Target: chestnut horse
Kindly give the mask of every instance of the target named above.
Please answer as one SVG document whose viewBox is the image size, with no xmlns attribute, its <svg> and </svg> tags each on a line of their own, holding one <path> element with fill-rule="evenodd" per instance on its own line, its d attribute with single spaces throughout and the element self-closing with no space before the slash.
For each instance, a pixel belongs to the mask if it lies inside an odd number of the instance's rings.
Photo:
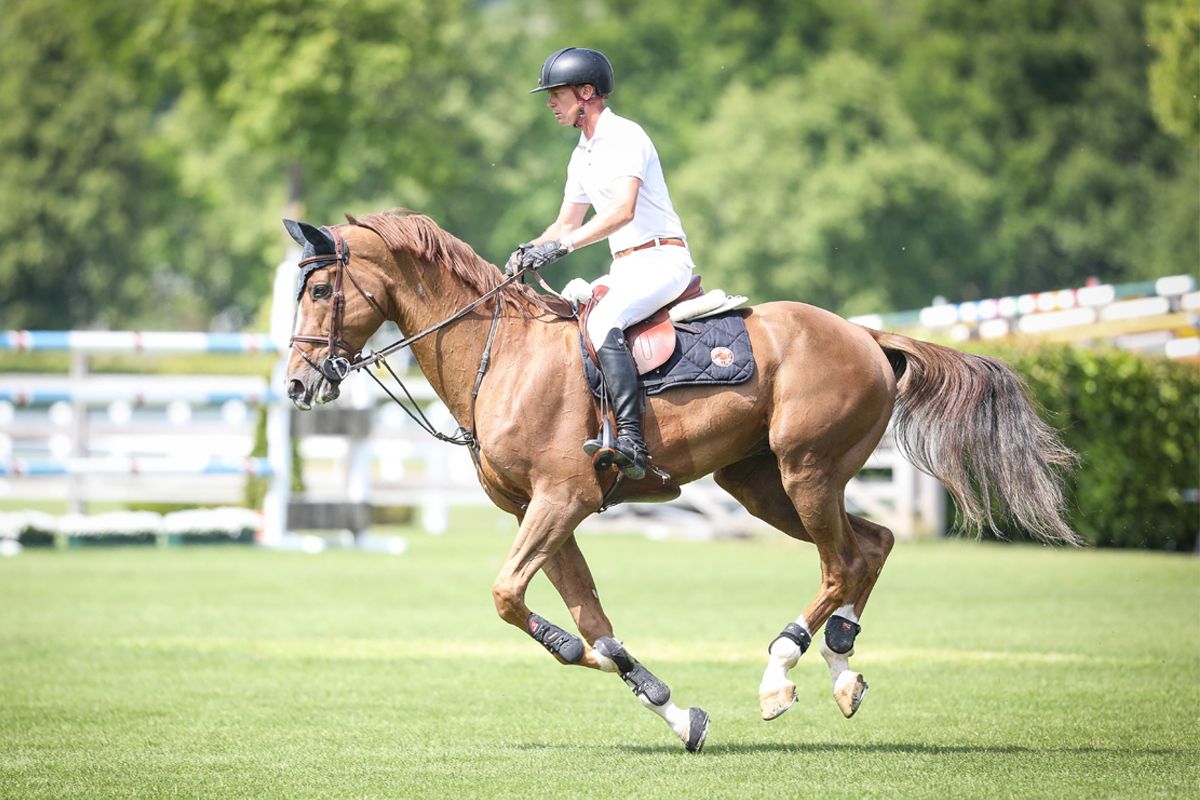
<svg viewBox="0 0 1200 800">
<path fill-rule="evenodd" d="M 1074 458 L 1032 408 L 1019 377 L 999 361 L 855 325 L 829 312 L 797 302 L 768 302 L 743 311 L 757 367 L 749 381 L 735 386 L 684 387 L 646 399 L 644 428 L 653 463 L 644 480 L 614 484 L 615 474 L 597 472 L 580 446 L 599 426 L 599 409 L 584 382 L 577 325 L 552 313 L 544 297 L 513 281 L 427 217 L 396 209 L 326 229 L 285 220 L 289 233 L 305 247 L 287 393 L 300 410 L 337 398 L 339 383 L 351 369 L 378 364 L 378 356 L 364 360 L 360 349 L 386 319 L 397 323 L 421 371 L 461 426 L 458 437 L 471 446 L 480 482 L 493 502 L 519 520 L 519 533 L 491 589 L 499 617 L 535 638 L 561 662 L 618 673 L 644 705 L 662 717 L 691 752 L 702 748 L 710 720 L 701 708 L 677 708 L 666 685 L 636 660 L 615 637 L 574 532 L 584 519 L 612 501 L 673 499 L 683 484 L 710 474 L 755 517 L 818 548 L 823 576 L 817 595 L 771 644 L 759 692 L 762 718 L 774 719 L 790 707 L 797 695 L 788 674 L 823 625 L 826 634 L 819 648 L 830 668 L 836 702 L 847 717 L 857 710 L 867 684 L 848 664 L 865 606 L 894 541 L 888 528 L 845 512 L 844 486 L 863 466 L 893 419 L 895 437 L 910 460 L 942 481 L 957 501 L 965 529 L 994 528 L 993 501 L 1006 517 L 1044 542 L 1078 542 L 1063 518 L 1062 474 Z M 528 584 L 541 569 L 563 598 L 582 640 L 530 610 L 525 601 Z"/>
</svg>

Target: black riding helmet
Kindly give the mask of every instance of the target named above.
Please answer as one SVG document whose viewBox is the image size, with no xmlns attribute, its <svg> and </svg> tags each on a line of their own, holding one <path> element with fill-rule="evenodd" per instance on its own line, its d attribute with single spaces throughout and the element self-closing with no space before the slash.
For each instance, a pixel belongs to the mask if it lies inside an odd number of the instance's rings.
<svg viewBox="0 0 1200 800">
<path fill-rule="evenodd" d="M 538 87 L 529 92 L 534 93 L 563 86 L 591 84 L 595 89 L 598 96 L 604 97 L 612 92 L 614 84 L 614 73 L 610 62 L 601 52 L 585 48 L 567 47 L 554 52 L 545 61 L 540 73 Z"/>
</svg>

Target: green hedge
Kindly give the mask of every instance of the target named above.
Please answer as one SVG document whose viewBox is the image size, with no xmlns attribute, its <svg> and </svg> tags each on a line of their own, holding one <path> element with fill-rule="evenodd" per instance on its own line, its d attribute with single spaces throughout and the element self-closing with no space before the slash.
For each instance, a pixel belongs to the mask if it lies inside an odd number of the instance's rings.
<svg viewBox="0 0 1200 800">
<path fill-rule="evenodd" d="M 1200 367 L 1116 350 L 1041 344 L 988 350 L 986 354 L 1001 357 L 1026 379 L 1036 401 L 1045 409 L 1047 420 L 1062 431 L 1065 440 L 1082 458 L 1069 488 L 1071 525 L 1094 545 L 1189 551 L 1196 549 L 1200 512 L 1195 493 L 1200 484 Z"/>
</svg>

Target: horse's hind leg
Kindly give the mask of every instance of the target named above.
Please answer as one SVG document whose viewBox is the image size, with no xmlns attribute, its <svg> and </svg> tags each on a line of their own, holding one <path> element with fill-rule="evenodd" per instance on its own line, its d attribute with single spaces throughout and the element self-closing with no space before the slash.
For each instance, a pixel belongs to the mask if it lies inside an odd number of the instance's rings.
<svg viewBox="0 0 1200 800">
<path fill-rule="evenodd" d="M 834 687 L 835 698 L 844 715 L 848 717 L 856 712 L 867 688 L 862 676 L 849 670 L 846 658 L 853 649 L 854 641 L 860 630 L 853 604 L 870 585 L 870 566 L 844 508 L 844 484 L 830 479 L 827 474 L 808 465 L 791 469 L 785 463 L 781 468 L 784 488 L 795 504 L 798 515 L 819 551 L 822 567 L 822 581 L 819 593 L 804 611 L 803 617 L 813 629 L 825 625 L 824 649 L 840 656 Z"/>
<path fill-rule="evenodd" d="M 847 515 L 857 537 L 861 548 L 870 568 L 866 585 L 854 601 L 853 611 L 857 616 L 861 616 L 886 561 L 894 545 L 895 537 L 890 529 L 855 515 Z"/>
<path fill-rule="evenodd" d="M 795 685 L 787 676 L 811 643 L 812 632 L 831 619 L 835 627 L 827 627 L 823 652 L 828 648 L 845 666 L 835 678 L 835 698 L 846 717 L 855 713 L 867 686 L 858 673 L 849 673 L 847 658 L 858 630 L 857 621 L 871 587 L 886 551 L 872 542 L 863 548 L 857 540 L 862 530 L 853 526 L 843 510 L 841 490 L 826 489 L 821 476 L 808 470 L 792 471 L 786 480 L 774 453 L 766 453 L 729 466 L 715 473 L 716 481 L 739 500 L 749 512 L 795 538 L 815 542 L 822 558 L 822 591 L 800 617 L 788 624 L 769 646 L 769 659 L 760 684 L 760 709 L 765 720 L 773 719 L 786 711 L 795 702 Z M 878 534 L 875 539 L 890 543 L 890 535 Z M 849 629 L 843 628 L 842 621 L 850 623 Z"/>
<path fill-rule="evenodd" d="M 727 466 L 714 473 L 715 481 L 733 496 L 753 515 L 796 539 L 812 542 L 790 498 L 784 490 L 777 460 L 773 453 L 768 452 Z M 783 714 L 796 701 L 796 687 L 787 675 L 811 644 L 811 629 L 807 620 L 802 615 L 788 625 L 768 646 L 769 658 L 759 688 L 760 709 L 763 720 L 771 720 Z"/>
<path fill-rule="evenodd" d="M 824 639 L 820 646 L 820 652 L 829 667 L 835 700 L 846 718 L 852 716 L 860 705 L 867 686 L 861 675 L 850 669 L 849 657 L 853 655 L 855 639 L 861 629 L 858 622 L 894 542 L 894 537 L 889 529 L 853 515 L 847 515 L 869 569 L 865 583 L 855 598 L 837 610 L 826 623 Z"/>
<path fill-rule="evenodd" d="M 696 707 L 681 709 L 672 701 L 670 688 L 636 660 L 613 635 L 612 626 L 602 608 L 590 570 L 575 539 L 572 535 L 545 564 L 543 570 L 562 597 L 585 640 L 589 643 L 581 663 L 604 671 L 617 673 L 644 706 L 662 718 L 681 740 L 689 752 L 698 752 L 703 747 L 709 727 L 709 716 L 703 709 Z"/>
</svg>

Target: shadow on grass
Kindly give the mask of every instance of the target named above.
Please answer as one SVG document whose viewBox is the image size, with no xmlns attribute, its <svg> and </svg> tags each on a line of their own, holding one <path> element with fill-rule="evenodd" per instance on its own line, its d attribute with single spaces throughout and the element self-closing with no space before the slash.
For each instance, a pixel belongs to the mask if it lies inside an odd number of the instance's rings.
<svg viewBox="0 0 1200 800">
<path fill-rule="evenodd" d="M 727 754 L 786 753 L 803 754 L 825 753 L 836 754 L 907 754 L 930 755 L 979 754 L 1008 755 L 1052 755 L 1056 754 L 1085 755 L 1103 754 L 1181 756 L 1196 757 L 1200 752 L 1190 748 L 1168 749 L 1115 748 L 1111 747 L 1030 747 L 1015 745 L 932 745 L 905 743 L 850 744 L 830 743 L 714 743 L 705 746 L 703 753 L 712 755 Z M 626 753 L 651 754 L 680 752 L 679 745 L 659 744 L 655 745 L 620 745 L 613 748 Z M 544 745 L 551 748 L 558 745 Z"/>
</svg>

